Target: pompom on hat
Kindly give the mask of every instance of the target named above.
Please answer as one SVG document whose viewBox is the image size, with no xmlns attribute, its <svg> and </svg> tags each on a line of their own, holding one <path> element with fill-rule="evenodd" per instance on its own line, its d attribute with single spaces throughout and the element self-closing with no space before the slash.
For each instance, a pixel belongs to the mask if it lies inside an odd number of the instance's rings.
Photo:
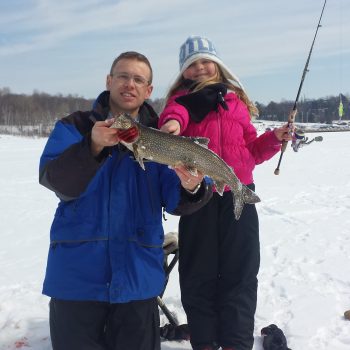
<svg viewBox="0 0 350 350">
<path fill-rule="evenodd" d="M 236 75 L 232 73 L 219 57 L 215 48 L 211 40 L 207 38 L 199 36 L 190 36 L 180 48 L 179 60 L 180 70 L 178 78 L 179 80 L 183 73 L 194 61 L 201 59 L 207 59 L 217 63 L 220 67 L 225 77 L 230 80 L 237 85 L 243 90 L 245 90 L 239 79 Z"/>
</svg>

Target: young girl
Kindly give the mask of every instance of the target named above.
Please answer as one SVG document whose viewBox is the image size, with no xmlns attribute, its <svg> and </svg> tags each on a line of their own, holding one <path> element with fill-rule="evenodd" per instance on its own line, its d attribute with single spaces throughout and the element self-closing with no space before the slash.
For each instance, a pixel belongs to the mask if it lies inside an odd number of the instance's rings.
<svg viewBox="0 0 350 350">
<path fill-rule="evenodd" d="M 253 346 L 254 317 L 257 299 L 257 276 L 260 262 L 259 243 L 259 226 L 255 205 L 246 204 L 239 220 L 235 220 L 231 193 L 227 187 L 222 197 L 215 193 L 209 203 L 197 212 L 180 218 L 179 229 L 179 271 L 182 303 L 186 314 L 190 330 L 192 347 L 196 350 L 209 350 L 221 348 L 225 350 L 250 350 Z M 211 41 L 202 37 L 195 36 L 187 39 L 180 49 L 180 73 L 167 95 L 165 108 L 160 117 L 159 126 L 165 132 L 190 136 L 206 137 L 210 139 L 209 148 L 226 161 L 234 170 L 241 182 L 254 189 L 252 173 L 255 165 L 269 159 L 279 151 L 283 140 L 290 140 L 289 130 L 287 125 L 265 133 L 258 137 L 250 117 L 258 112 L 256 108 L 249 99 L 240 81 L 219 58 Z"/>
</svg>

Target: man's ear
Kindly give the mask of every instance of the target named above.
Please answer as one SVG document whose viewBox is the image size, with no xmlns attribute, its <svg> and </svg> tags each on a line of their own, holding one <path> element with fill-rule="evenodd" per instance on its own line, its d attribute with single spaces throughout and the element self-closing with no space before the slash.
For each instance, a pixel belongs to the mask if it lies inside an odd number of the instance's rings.
<svg viewBox="0 0 350 350">
<path fill-rule="evenodd" d="M 108 90 L 109 92 L 110 89 L 112 77 L 109 73 L 106 78 L 106 90 Z"/>
<path fill-rule="evenodd" d="M 145 99 L 149 99 L 153 90 L 153 85 L 148 85 L 147 88 Z"/>
</svg>

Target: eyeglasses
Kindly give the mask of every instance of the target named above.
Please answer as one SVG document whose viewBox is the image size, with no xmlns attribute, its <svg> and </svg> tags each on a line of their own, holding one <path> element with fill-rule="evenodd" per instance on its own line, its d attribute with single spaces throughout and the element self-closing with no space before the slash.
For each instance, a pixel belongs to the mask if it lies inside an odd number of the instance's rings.
<svg viewBox="0 0 350 350">
<path fill-rule="evenodd" d="M 137 86 L 142 87 L 150 84 L 150 82 L 144 77 L 138 75 L 134 75 L 127 73 L 114 73 L 116 74 L 111 74 L 109 75 L 114 76 L 118 83 L 124 84 L 132 80 Z"/>
</svg>

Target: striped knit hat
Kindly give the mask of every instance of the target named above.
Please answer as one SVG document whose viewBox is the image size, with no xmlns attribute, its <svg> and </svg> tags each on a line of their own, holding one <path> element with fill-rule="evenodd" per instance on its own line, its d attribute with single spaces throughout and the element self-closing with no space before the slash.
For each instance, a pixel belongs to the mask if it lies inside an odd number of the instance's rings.
<svg viewBox="0 0 350 350">
<path fill-rule="evenodd" d="M 218 56 L 215 48 L 212 42 L 208 39 L 204 37 L 196 36 L 190 36 L 180 48 L 179 61 L 180 69 L 179 78 L 188 67 L 194 62 L 199 59 L 207 59 L 217 63 L 220 67 L 223 73 L 226 78 L 234 83 L 244 90 L 243 86 L 237 76 L 233 74 L 227 66 L 223 62 Z"/>
</svg>

